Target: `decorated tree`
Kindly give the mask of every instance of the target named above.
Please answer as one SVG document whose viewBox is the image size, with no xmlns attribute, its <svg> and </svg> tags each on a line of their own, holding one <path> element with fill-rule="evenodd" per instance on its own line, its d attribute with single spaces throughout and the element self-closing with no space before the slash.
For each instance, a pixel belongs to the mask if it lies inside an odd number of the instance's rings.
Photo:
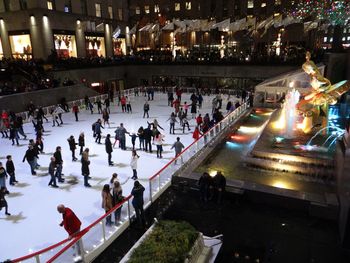
<svg viewBox="0 0 350 263">
<path fill-rule="evenodd" d="M 297 18 L 302 19 L 310 19 L 322 22 L 329 23 L 333 26 L 333 38 L 332 47 L 334 50 L 338 50 L 342 48 L 341 41 L 342 31 L 344 27 L 348 24 L 350 17 L 350 0 L 301 0 L 296 4 L 294 5 L 291 11 L 291 15 Z"/>
</svg>

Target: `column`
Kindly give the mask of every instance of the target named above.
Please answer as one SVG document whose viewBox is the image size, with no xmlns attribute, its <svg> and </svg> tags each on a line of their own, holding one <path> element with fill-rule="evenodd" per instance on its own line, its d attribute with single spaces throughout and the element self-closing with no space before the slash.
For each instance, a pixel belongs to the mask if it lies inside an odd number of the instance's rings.
<svg viewBox="0 0 350 263">
<path fill-rule="evenodd" d="M 6 25 L 6 21 L 4 19 L 0 19 L 0 31 L 1 41 L 3 49 L 4 57 L 7 58 L 11 57 L 11 50 L 8 33 Z"/>
<path fill-rule="evenodd" d="M 105 24 L 105 45 L 106 53 L 106 57 L 111 57 L 113 54 L 113 48 L 111 27 L 109 24 Z"/>
<path fill-rule="evenodd" d="M 82 21 L 78 20 L 76 22 L 76 41 L 77 53 L 77 57 L 86 57 L 86 53 L 85 38 L 85 34 L 82 27 L 81 22 Z"/>
</svg>

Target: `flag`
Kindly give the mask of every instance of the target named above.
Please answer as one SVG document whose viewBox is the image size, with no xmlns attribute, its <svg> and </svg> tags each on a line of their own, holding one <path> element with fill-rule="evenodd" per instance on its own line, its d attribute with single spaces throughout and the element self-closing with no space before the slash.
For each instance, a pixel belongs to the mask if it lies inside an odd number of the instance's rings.
<svg viewBox="0 0 350 263">
<path fill-rule="evenodd" d="M 213 29 L 218 28 L 219 31 L 228 31 L 229 29 L 230 24 L 230 20 L 229 18 L 213 25 L 212 28 Z"/>
<path fill-rule="evenodd" d="M 140 29 L 139 30 L 140 32 L 144 31 L 148 31 L 152 28 L 153 24 L 151 23 L 149 24 L 148 24 Z"/>
<path fill-rule="evenodd" d="M 174 28 L 174 24 L 175 23 L 171 22 L 169 23 L 162 28 L 162 30 L 169 30 L 173 31 L 175 27 Z"/>
<path fill-rule="evenodd" d="M 266 24 L 271 23 L 269 22 L 273 21 L 273 16 L 271 16 L 266 19 L 262 21 L 258 24 L 257 29 L 260 29 L 265 28 Z"/>
<path fill-rule="evenodd" d="M 255 29 L 256 27 L 256 17 L 251 17 L 253 18 L 247 18 L 246 25 L 248 30 L 250 31 Z"/>
<path fill-rule="evenodd" d="M 136 33 L 137 25 L 136 23 L 135 25 L 131 30 L 130 28 L 129 34 L 135 34 Z"/>
<path fill-rule="evenodd" d="M 297 23 L 300 23 L 300 20 L 292 17 L 293 16 L 288 16 L 282 20 L 281 25 L 285 27 L 287 27 L 289 25 Z"/>
<path fill-rule="evenodd" d="M 317 28 L 318 26 L 318 22 L 308 21 L 310 22 L 304 22 L 304 32 L 308 32 L 309 31 Z"/>
<path fill-rule="evenodd" d="M 276 29 L 277 28 L 282 26 L 282 15 L 278 15 L 280 16 L 275 17 L 273 21 L 273 25 Z"/>
</svg>

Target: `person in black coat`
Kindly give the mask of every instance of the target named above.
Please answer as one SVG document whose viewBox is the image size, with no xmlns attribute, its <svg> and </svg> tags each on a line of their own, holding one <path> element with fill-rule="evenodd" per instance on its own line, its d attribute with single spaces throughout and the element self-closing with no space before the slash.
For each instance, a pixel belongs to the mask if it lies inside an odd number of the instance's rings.
<svg viewBox="0 0 350 263">
<path fill-rule="evenodd" d="M 24 163 L 26 159 L 29 164 L 31 169 L 31 171 L 32 175 L 36 175 L 35 169 L 37 168 L 36 166 L 36 162 L 35 158 L 39 158 L 37 152 L 33 147 L 33 145 L 29 144 L 31 145 L 29 145 L 24 157 L 23 156 L 23 161 Z"/>
<path fill-rule="evenodd" d="M 6 166 L 6 170 L 10 177 L 9 182 L 10 185 L 14 185 L 15 183 L 19 183 L 18 182 L 15 177 L 15 168 L 12 160 L 12 156 L 11 155 L 7 155 L 6 158 L 7 159 Z"/>
<path fill-rule="evenodd" d="M 209 174 L 205 172 L 206 173 L 203 173 L 198 182 L 200 194 L 200 200 L 206 202 L 208 201 L 209 193 L 210 191 L 210 187 L 212 187 L 212 179 Z"/>
<path fill-rule="evenodd" d="M 152 140 L 152 136 L 153 134 L 151 129 L 151 125 L 147 125 L 149 126 L 145 129 L 144 128 L 144 132 L 143 135 L 144 133 L 145 146 L 145 150 L 147 153 L 148 149 L 151 154 L 152 152 L 152 146 L 151 142 Z"/>
<path fill-rule="evenodd" d="M 105 148 L 108 155 L 108 164 L 111 166 L 113 166 L 112 157 L 113 148 L 112 145 L 110 138 L 111 135 L 109 134 L 107 134 L 105 141 Z"/>
<path fill-rule="evenodd" d="M 56 152 L 54 154 L 56 166 L 56 172 L 55 176 L 57 177 L 59 182 L 63 183 L 64 181 L 64 179 L 62 177 L 63 161 L 61 151 L 61 147 L 59 146 L 56 147 Z"/>
<path fill-rule="evenodd" d="M 51 157 L 50 160 L 51 160 L 49 165 L 48 172 L 50 176 L 50 180 L 48 184 L 48 186 L 51 186 L 55 188 L 58 188 L 56 181 L 55 170 L 56 166 L 56 162 L 55 157 Z"/>
<path fill-rule="evenodd" d="M 90 179 L 90 173 L 89 168 L 90 162 L 88 156 L 89 158 L 89 149 L 87 148 L 83 151 L 82 155 L 81 164 L 82 164 L 81 171 L 82 169 L 82 174 L 84 177 L 84 186 L 86 187 L 90 187 L 92 186 L 88 183 L 88 179 Z"/>
<path fill-rule="evenodd" d="M 8 217 L 9 216 L 12 214 L 8 213 L 8 206 L 7 202 L 5 198 L 5 195 L 8 194 L 8 190 L 7 192 L 6 187 L 1 187 L 0 190 L 0 209 L 1 211 L 4 206 L 5 208 L 5 213 Z"/>
<path fill-rule="evenodd" d="M 225 191 L 226 183 L 226 179 L 220 171 L 218 171 L 216 175 L 215 175 L 213 179 L 214 187 L 215 192 L 217 196 L 217 202 L 220 204 L 222 202 L 222 198 L 223 194 Z"/>
<path fill-rule="evenodd" d="M 134 186 L 131 192 L 131 194 L 133 197 L 132 204 L 135 210 L 136 216 L 137 219 L 142 226 L 145 227 L 146 223 L 145 219 L 143 206 L 144 204 L 143 194 L 145 190 L 145 189 L 137 180 L 134 182 Z"/>
<path fill-rule="evenodd" d="M 77 161 L 77 159 L 75 155 L 75 153 L 77 142 L 76 144 L 75 139 L 73 135 L 71 135 L 67 140 L 69 144 L 70 149 L 72 153 L 72 161 Z"/>
<path fill-rule="evenodd" d="M 78 139 L 78 144 L 80 147 L 80 155 L 82 155 L 84 146 L 85 146 L 85 139 L 84 132 L 81 132 Z"/>
</svg>

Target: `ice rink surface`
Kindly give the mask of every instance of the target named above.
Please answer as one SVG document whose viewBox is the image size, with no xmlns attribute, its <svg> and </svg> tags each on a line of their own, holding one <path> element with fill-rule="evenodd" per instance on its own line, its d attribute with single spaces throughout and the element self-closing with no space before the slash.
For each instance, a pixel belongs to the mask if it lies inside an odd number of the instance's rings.
<svg viewBox="0 0 350 263">
<path fill-rule="evenodd" d="M 27 140 L 20 140 L 20 146 L 12 146 L 12 142 L 7 139 L 0 139 L 0 159 L 5 167 L 6 155 L 12 155 L 16 170 L 17 185 L 11 187 L 6 180 L 10 195 L 6 195 L 11 216 L 6 216 L 4 210 L 0 211 L 0 230 L 2 238 L 0 240 L 0 261 L 19 257 L 44 248 L 67 238 L 67 233 L 59 225 L 62 219 L 56 208 L 58 204 L 63 204 L 72 209 L 82 221 L 82 228 L 87 226 L 105 213 L 101 206 L 101 192 L 103 185 L 109 183 L 112 173 L 116 172 L 121 182 L 127 181 L 123 186 L 123 196 L 129 195 L 134 181 L 128 178 L 132 176 L 132 171 L 130 167 L 131 153 L 131 139 L 128 135 L 126 139 L 127 148 L 125 152 L 116 147 L 112 153 L 113 167 L 108 166 L 107 155 L 104 144 L 104 137 L 109 133 L 114 140 L 114 131 L 121 122 L 129 132 L 136 132 L 140 126 L 147 127 L 147 121 L 151 122 L 156 118 L 165 131 L 159 130 L 165 135 L 163 149 L 163 159 L 156 158 L 156 146 L 153 144 L 153 154 L 139 151 L 138 174 L 141 184 L 148 188 L 148 178 L 152 176 L 170 161 L 174 155 L 174 151 L 170 149 L 177 136 L 181 137 L 182 143 L 186 146 L 193 142 L 192 134 L 195 124 L 195 119 L 190 119 L 190 133 L 186 130 L 184 135 L 177 122 L 175 126 L 175 135 L 170 135 L 168 119 L 173 109 L 167 105 L 167 94 L 155 93 L 154 101 L 150 101 L 150 118 L 146 119 L 142 118 L 145 97 L 141 96 L 132 98 L 132 114 L 122 113 L 121 108 L 115 103 L 111 105 L 110 126 L 106 125 L 103 133 L 102 144 L 95 143 L 91 127 L 93 122 L 102 117 L 97 111 L 96 105 L 93 114 L 82 109 L 79 115 L 79 122 L 75 121 L 73 112 L 63 114 L 63 120 L 64 124 L 60 127 L 52 127 L 52 122 L 49 116 L 49 122 L 44 122 L 44 154 L 40 154 L 38 162 L 41 166 L 36 175 L 32 176 L 27 162 L 22 162 L 28 143 L 28 139 L 35 139 L 34 127 L 31 123 L 24 125 L 24 130 L 27 135 Z M 77 143 L 79 135 L 82 130 L 85 134 L 85 144 L 90 150 L 90 172 L 92 179 L 88 182 L 92 185 L 91 189 L 83 187 L 79 149 L 76 150 L 77 162 L 72 162 L 67 138 L 73 134 Z M 49 176 L 47 172 L 50 158 L 54 152 L 57 146 L 62 146 L 63 168 L 65 183 L 58 183 L 60 187 L 56 189 L 48 186 Z M 211 113 L 211 101 L 212 97 L 204 96 L 203 108 L 199 110 L 203 117 L 205 113 Z M 183 94 L 182 103 L 186 101 L 190 105 L 190 94 Z M 223 108 L 227 105 L 224 99 Z M 138 138 L 136 144 L 137 148 L 139 144 Z"/>
</svg>

